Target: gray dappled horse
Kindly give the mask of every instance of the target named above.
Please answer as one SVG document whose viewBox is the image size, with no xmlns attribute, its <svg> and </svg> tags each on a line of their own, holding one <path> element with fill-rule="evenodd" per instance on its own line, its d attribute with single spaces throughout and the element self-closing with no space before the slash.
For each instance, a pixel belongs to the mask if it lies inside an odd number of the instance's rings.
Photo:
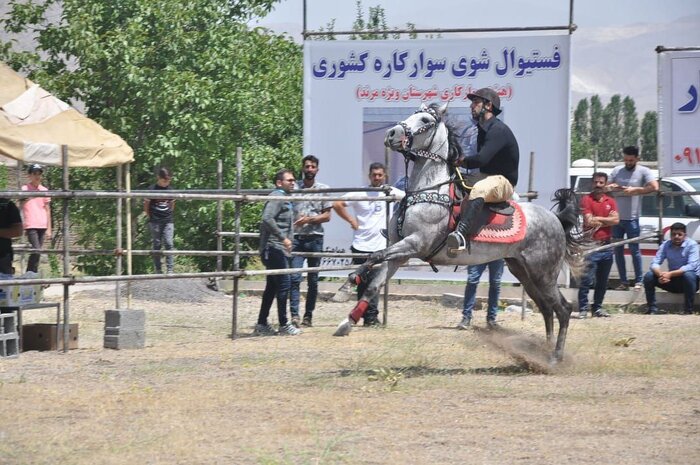
<svg viewBox="0 0 700 465">
<path fill-rule="evenodd" d="M 557 277 L 565 262 L 576 272 L 581 270 L 580 242 L 571 233 L 578 229 L 578 206 L 573 192 L 567 189 L 560 190 L 554 195 L 559 207 L 556 213 L 532 203 L 521 204 L 526 219 L 527 231 L 522 241 L 506 244 L 471 241 L 471 250 L 461 252 L 455 256 L 449 256 L 444 246 L 448 234 L 449 188 L 456 160 L 460 153 L 454 131 L 443 119 L 447 107 L 433 104 L 429 106 L 422 105 L 415 114 L 386 131 L 385 145 L 415 161 L 408 179 L 406 194 L 398 213 L 391 220 L 389 232 L 390 246 L 371 255 L 367 261 L 356 269 L 334 297 L 334 301 L 346 301 L 350 298 L 352 286 L 360 279 L 365 279 L 369 269 L 376 266 L 380 268 L 351 313 L 338 327 L 334 335 L 344 336 L 349 334 L 353 325 L 361 318 L 367 308 L 368 301 L 379 292 L 382 285 L 410 258 L 428 259 L 435 265 L 468 265 L 486 263 L 503 257 L 512 273 L 516 276 L 539 308 L 544 318 L 547 341 L 551 342 L 554 324 L 553 315 L 557 315 L 559 330 L 551 362 L 562 361 L 571 308 L 557 287 Z M 402 221 L 399 230 L 399 217 Z"/>
</svg>

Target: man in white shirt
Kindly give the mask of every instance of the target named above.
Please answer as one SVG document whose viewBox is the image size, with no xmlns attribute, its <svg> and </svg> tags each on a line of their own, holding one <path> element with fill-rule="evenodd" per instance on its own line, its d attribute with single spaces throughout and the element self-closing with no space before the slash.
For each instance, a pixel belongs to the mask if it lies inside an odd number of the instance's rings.
<svg viewBox="0 0 700 465">
<path fill-rule="evenodd" d="M 387 242 L 381 231 L 386 225 L 387 207 L 385 201 L 374 201 L 368 200 L 347 202 L 353 198 L 382 195 L 381 192 L 353 192 L 343 195 L 347 200 L 334 201 L 333 208 L 338 215 L 350 224 L 354 232 L 351 249 L 352 253 L 370 253 L 382 250 L 387 247 Z M 386 170 L 383 164 L 376 162 L 370 165 L 369 170 L 370 187 L 380 187 L 386 183 Z M 379 298 L 377 294 L 370 302 L 367 310 L 364 314 L 364 326 L 375 326 L 380 324 L 378 317 L 378 302 Z M 358 285 L 357 292 L 358 301 L 366 289 L 368 284 L 374 278 L 374 273 L 371 269 L 366 278 Z M 391 194 L 403 196 L 403 191 L 391 187 Z M 353 258 L 353 264 L 363 264 L 367 258 Z M 348 205 L 353 209 L 353 215 L 347 210 Z"/>
</svg>

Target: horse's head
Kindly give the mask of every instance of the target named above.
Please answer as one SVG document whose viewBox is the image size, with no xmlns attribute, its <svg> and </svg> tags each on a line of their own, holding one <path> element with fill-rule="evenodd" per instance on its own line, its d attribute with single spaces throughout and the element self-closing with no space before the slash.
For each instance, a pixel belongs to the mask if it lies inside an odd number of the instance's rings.
<svg viewBox="0 0 700 465">
<path fill-rule="evenodd" d="M 389 148 L 411 157 L 419 156 L 439 161 L 450 161 L 452 157 L 450 149 L 448 129 L 443 119 L 447 109 L 447 105 L 432 104 L 428 105 L 422 104 L 414 114 L 386 131 L 385 145 Z"/>
</svg>

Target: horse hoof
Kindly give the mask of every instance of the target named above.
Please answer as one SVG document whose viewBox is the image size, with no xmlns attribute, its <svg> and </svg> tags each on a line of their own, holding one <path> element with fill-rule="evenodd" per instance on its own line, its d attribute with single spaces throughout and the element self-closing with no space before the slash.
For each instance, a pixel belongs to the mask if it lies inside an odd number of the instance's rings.
<svg viewBox="0 0 700 465">
<path fill-rule="evenodd" d="M 348 336 L 350 333 L 352 329 L 352 324 L 349 318 L 346 318 L 339 324 L 334 334 L 332 335 L 337 336 Z"/>
<path fill-rule="evenodd" d="M 338 291 L 331 297 L 331 301 L 334 302 L 339 303 L 343 303 L 349 301 L 352 295 L 351 293 L 340 290 L 339 291 Z"/>
<path fill-rule="evenodd" d="M 346 302 L 350 299 L 352 295 L 351 290 L 351 286 L 349 283 L 345 283 L 331 298 L 331 301 L 334 302 L 341 303 Z"/>
</svg>

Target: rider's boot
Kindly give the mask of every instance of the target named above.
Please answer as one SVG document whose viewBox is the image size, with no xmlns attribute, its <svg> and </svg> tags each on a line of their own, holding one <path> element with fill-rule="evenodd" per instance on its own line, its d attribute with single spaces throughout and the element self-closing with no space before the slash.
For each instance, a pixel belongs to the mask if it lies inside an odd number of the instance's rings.
<svg viewBox="0 0 700 465">
<path fill-rule="evenodd" d="M 463 203 L 460 216 L 460 220 L 454 232 L 449 235 L 446 242 L 446 246 L 449 252 L 453 252 L 465 250 L 469 245 L 469 236 L 484 205 L 484 198 L 476 198 L 472 200 L 468 200 Z"/>
</svg>

